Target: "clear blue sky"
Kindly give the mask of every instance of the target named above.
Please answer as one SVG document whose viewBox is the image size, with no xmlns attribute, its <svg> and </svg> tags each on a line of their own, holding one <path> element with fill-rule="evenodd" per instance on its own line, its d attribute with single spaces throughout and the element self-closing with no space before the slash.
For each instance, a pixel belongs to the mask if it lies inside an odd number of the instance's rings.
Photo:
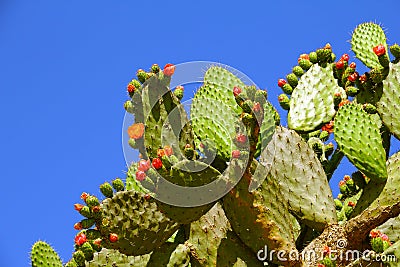
<svg viewBox="0 0 400 267">
<path fill-rule="evenodd" d="M 99 194 L 98 185 L 123 174 L 125 167 L 121 143 L 121 130 L 124 113 L 123 103 L 126 99 L 125 85 L 134 75 L 137 68 L 148 68 L 154 63 L 179 63 L 196 60 L 216 61 L 229 65 L 248 75 L 258 86 L 268 89 L 271 101 L 276 104 L 279 92 L 275 81 L 290 71 L 300 53 L 308 52 L 330 42 L 336 55 L 349 51 L 350 33 L 358 23 L 369 21 L 381 22 L 388 31 L 389 43 L 400 42 L 399 2 L 395 1 L 279 1 L 93 1 L 24 1 L 0 0 L 0 114 L 2 127 L 0 133 L 0 174 L 2 186 L 2 203 L 0 255 L 0 266 L 29 266 L 29 247 L 39 238 L 53 245 L 65 261 L 69 259 L 73 250 L 74 224 L 81 218 L 73 208 L 82 191 Z"/>
</svg>

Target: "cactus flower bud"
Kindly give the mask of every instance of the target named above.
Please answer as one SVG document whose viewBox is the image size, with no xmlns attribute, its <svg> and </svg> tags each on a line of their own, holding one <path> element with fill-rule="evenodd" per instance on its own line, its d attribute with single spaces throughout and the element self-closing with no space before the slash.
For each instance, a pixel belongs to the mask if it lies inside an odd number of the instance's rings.
<svg viewBox="0 0 400 267">
<path fill-rule="evenodd" d="M 86 198 L 90 195 L 88 193 L 84 192 L 83 192 L 80 197 L 82 200 L 86 201 Z"/>
<path fill-rule="evenodd" d="M 80 210 L 85 206 L 81 204 L 76 203 L 78 204 L 74 204 L 74 209 L 78 211 L 78 212 L 82 211 Z"/>
<path fill-rule="evenodd" d="M 162 158 L 165 154 L 165 153 L 164 149 L 158 149 L 157 152 L 157 157 Z"/>
<path fill-rule="evenodd" d="M 142 138 L 144 133 L 145 127 L 143 123 L 135 123 L 129 127 L 127 131 L 130 138 L 135 139 L 137 139 Z"/>
<path fill-rule="evenodd" d="M 163 71 L 164 75 L 167 76 L 172 76 L 174 73 L 176 67 L 172 64 L 169 63 L 165 65 Z"/>
<path fill-rule="evenodd" d="M 81 222 L 76 223 L 74 225 L 74 229 L 77 230 L 82 230 L 83 228 Z"/>
</svg>

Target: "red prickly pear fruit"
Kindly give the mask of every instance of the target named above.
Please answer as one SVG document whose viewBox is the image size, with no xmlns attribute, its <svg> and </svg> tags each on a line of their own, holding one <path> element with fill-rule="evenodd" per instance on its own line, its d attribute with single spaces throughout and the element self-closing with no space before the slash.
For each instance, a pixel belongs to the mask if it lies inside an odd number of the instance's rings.
<svg viewBox="0 0 400 267">
<path fill-rule="evenodd" d="M 341 60 L 345 61 L 349 61 L 350 58 L 348 54 L 344 54 L 341 56 Z"/>
<path fill-rule="evenodd" d="M 164 146 L 164 149 L 165 155 L 169 157 L 170 156 L 173 154 L 173 150 L 171 146 Z"/>
<path fill-rule="evenodd" d="M 88 193 L 84 192 L 83 192 L 80 197 L 82 200 L 86 201 L 86 198 L 90 195 Z"/>
<path fill-rule="evenodd" d="M 85 234 L 84 233 L 80 233 L 76 235 L 74 240 L 76 245 L 80 246 L 86 242 L 87 240 L 87 238 Z"/>
<path fill-rule="evenodd" d="M 151 195 L 147 193 L 144 195 L 145 200 L 150 200 L 151 199 Z"/>
<path fill-rule="evenodd" d="M 125 186 L 123 181 L 121 180 L 123 179 L 117 178 L 112 181 L 112 186 L 117 192 L 122 191 L 125 189 Z"/>
<path fill-rule="evenodd" d="M 358 73 L 356 72 L 348 76 L 348 81 L 353 82 L 357 81 L 358 77 Z"/>
<path fill-rule="evenodd" d="M 355 205 L 357 204 L 352 201 L 349 201 L 348 204 L 348 206 L 353 207 L 357 206 Z"/>
<path fill-rule="evenodd" d="M 143 171 L 137 171 L 136 174 L 136 179 L 137 181 L 141 181 L 145 180 L 146 177 L 146 173 Z"/>
<path fill-rule="evenodd" d="M 346 181 L 346 182 L 350 180 L 352 178 L 348 175 L 345 175 L 344 177 L 344 181 Z"/>
<path fill-rule="evenodd" d="M 94 196 L 87 196 L 85 200 L 85 203 L 91 208 L 100 204 L 98 198 Z"/>
<path fill-rule="evenodd" d="M 80 204 L 76 203 L 78 204 L 74 204 L 75 211 L 76 209 L 79 213 L 81 210 L 84 206 L 85 205 Z"/>
<path fill-rule="evenodd" d="M 324 264 L 320 263 L 319 264 L 318 262 L 317 267 L 326 267 Z"/>
<path fill-rule="evenodd" d="M 233 93 L 236 98 L 242 91 L 243 90 L 239 87 L 235 86 L 233 89 Z"/>
<path fill-rule="evenodd" d="M 356 69 L 356 63 L 355 62 L 351 62 L 349 66 L 350 68 L 355 69 Z"/>
<path fill-rule="evenodd" d="M 237 142 L 241 144 L 243 144 L 247 141 L 247 137 L 243 134 L 237 134 L 236 139 Z"/>
<path fill-rule="evenodd" d="M 342 180 L 339 182 L 339 186 L 347 185 L 346 184 L 346 182 Z"/>
<path fill-rule="evenodd" d="M 155 169 L 159 170 L 157 169 L 161 169 L 163 164 L 162 165 L 162 160 L 159 158 L 154 158 L 152 161 L 152 165 Z"/>
<path fill-rule="evenodd" d="M 232 153 L 232 158 L 239 158 L 241 153 L 240 152 L 239 150 L 233 150 Z"/>
<path fill-rule="evenodd" d="M 327 131 L 329 133 L 333 133 L 334 123 L 333 119 L 332 121 L 331 121 L 328 123 L 322 126 L 321 130 L 323 131 Z"/>
<path fill-rule="evenodd" d="M 96 213 L 100 211 L 101 209 L 99 205 L 94 206 L 92 208 L 92 212 Z"/>
<path fill-rule="evenodd" d="M 281 88 L 288 82 L 284 79 L 279 79 L 278 82 L 278 86 Z"/>
<path fill-rule="evenodd" d="M 257 113 L 260 112 L 261 108 L 261 106 L 259 102 L 255 102 L 257 103 L 254 103 L 253 108 L 252 107 L 253 112 Z"/>
<path fill-rule="evenodd" d="M 77 230 L 82 230 L 83 228 L 81 222 L 76 223 L 74 225 L 74 229 Z"/>
<path fill-rule="evenodd" d="M 324 49 L 327 49 L 331 50 L 332 48 L 330 44 L 328 42 L 324 47 Z"/>
<path fill-rule="evenodd" d="M 345 64 L 344 65 L 344 61 L 342 60 L 338 60 L 340 61 L 337 61 L 335 65 L 336 67 L 336 69 L 343 69 Z"/>
<path fill-rule="evenodd" d="M 143 172 L 147 172 L 150 168 L 150 161 L 148 160 L 141 159 L 138 164 L 138 170 Z"/>
<path fill-rule="evenodd" d="M 127 89 L 128 93 L 130 93 L 130 94 L 134 92 L 136 88 L 135 87 L 133 84 L 128 84 Z"/>
<path fill-rule="evenodd" d="M 381 234 L 381 232 L 380 231 L 376 229 L 372 229 L 369 234 L 370 237 L 373 238 L 379 237 Z"/>
<path fill-rule="evenodd" d="M 145 128 L 144 124 L 142 123 L 135 123 L 129 127 L 127 131 L 130 138 L 135 139 L 135 140 L 143 137 L 144 132 Z"/>
<path fill-rule="evenodd" d="M 172 76 L 174 73 L 176 67 L 172 64 L 169 63 L 165 65 L 163 71 L 164 75 L 167 76 Z"/>
<path fill-rule="evenodd" d="M 373 47 L 373 51 L 377 56 L 381 56 L 385 54 L 386 53 L 386 49 L 384 45 L 380 44 L 377 46 Z"/>
<path fill-rule="evenodd" d="M 118 241 L 118 235 L 114 233 L 111 233 L 109 236 L 109 241 L 112 243 L 114 243 Z"/>
</svg>

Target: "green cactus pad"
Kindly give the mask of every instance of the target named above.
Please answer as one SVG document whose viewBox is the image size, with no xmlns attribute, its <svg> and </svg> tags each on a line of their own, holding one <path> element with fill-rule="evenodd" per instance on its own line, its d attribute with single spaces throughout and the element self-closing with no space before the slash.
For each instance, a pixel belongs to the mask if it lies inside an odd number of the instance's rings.
<svg viewBox="0 0 400 267">
<path fill-rule="evenodd" d="M 183 160 L 172 166 L 169 177 L 163 177 L 176 185 L 190 187 L 199 187 L 210 183 L 220 177 L 220 172 L 209 165 L 206 164 L 199 161 L 195 161 Z M 194 207 L 178 207 L 159 202 L 159 207 L 163 212 L 166 215 L 175 221 L 179 223 L 187 224 L 198 219 L 208 211 L 214 204 L 212 203 Z M 165 199 L 169 197 L 168 195 L 162 195 L 160 199 Z M 186 201 L 189 201 L 191 196 L 187 195 Z M 173 192 L 166 192 L 173 195 Z M 184 200 L 182 196 L 182 201 Z"/>
<path fill-rule="evenodd" d="M 157 267 L 161 266 L 172 267 L 184 267 L 190 264 L 189 249 L 185 244 L 173 243 L 165 243 L 151 254 L 150 258 L 146 266 L 149 267 Z"/>
<path fill-rule="evenodd" d="M 397 241 L 391 246 L 383 252 L 383 255 L 387 257 L 384 258 L 387 259 L 385 263 L 388 265 L 386 266 L 395 267 L 399 267 L 400 265 L 400 241 Z M 391 256 L 389 259 L 389 255 L 395 257 L 393 261 L 393 259 Z M 389 260 L 390 259 L 392 260 Z"/>
<path fill-rule="evenodd" d="M 338 92 L 345 98 L 346 96 L 344 89 L 338 86 L 336 80 L 333 75 L 332 67 L 330 66 L 323 68 L 316 64 L 314 65 L 300 78 L 299 83 L 292 93 L 290 104 L 290 109 L 288 115 L 288 122 L 289 128 L 302 132 L 306 132 L 311 131 L 328 122 L 332 119 L 336 112 L 334 102 L 334 94 Z"/>
<path fill-rule="evenodd" d="M 193 145 L 193 137 L 185 110 L 176 97 L 169 89 L 169 79 L 161 74 L 160 72 L 159 77 L 154 76 L 147 80 L 143 85 L 142 97 L 144 118 L 145 122 L 144 144 L 148 156 L 152 158 L 157 157 L 157 150 L 165 145 L 170 145 L 176 153 L 183 150 L 186 144 Z M 145 156 L 146 154 L 144 154 L 140 151 Z"/>
<path fill-rule="evenodd" d="M 338 112 L 335 118 L 335 127 L 334 129 L 335 139 L 340 149 L 355 166 L 368 177 L 377 181 L 383 181 L 387 179 L 386 164 L 386 153 L 383 147 L 379 127 L 374 119 L 367 113 L 363 110 L 361 105 L 357 104 L 349 104 L 341 107 Z"/>
<path fill-rule="evenodd" d="M 32 267 L 62 267 L 62 263 L 60 258 L 59 256 L 50 245 L 45 242 L 41 241 L 38 241 L 33 245 L 30 256 L 31 260 Z"/>
<path fill-rule="evenodd" d="M 236 105 L 236 102 L 233 93 L 233 89 L 235 86 L 244 89 L 245 85 L 239 78 L 229 71 L 221 67 L 217 66 L 213 66 L 207 70 L 204 76 L 204 83 L 208 85 L 212 85 L 224 96 L 218 95 L 210 95 L 208 96 L 222 102 L 228 106 L 232 109 L 239 115 L 242 111 L 240 107 Z"/>
<path fill-rule="evenodd" d="M 191 118 L 193 130 L 195 135 L 198 140 L 196 146 L 199 147 L 201 141 L 210 140 L 215 146 L 218 156 L 228 162 L 234 145 L 232 141 L 236 133 L 236 127 L 238 120 L 238 116 L 234 108 L 238 107 L 233 96 L 233 92 L 227 92 L 212 84 L 204 84 L 196 93 L 191 108 Z"/>
<path fill-rule="evenodd" d="M 129 256 L 135 256 L 148 253 L 162 244 L 178 229 L 179 224 L 173 221 L 160 212 L 156 202 L 152 199 L 146 200 L 143 193 L 132 191 L 117 192 L 112 198 L 105 199 L 102 204 L 103 216 L 102 224 L 99 226 L 103 236 L 107 236 L 111 233 L 116 233 L 119 238 L 117 242 L 113 243 L 108 242 L 104 247 L 115 249 Z"/>
<path fill-rule="evenodd" d="M 103 248 L 100 252 L 94 254 L 94 259 L 86 263 L 86 267 L 108 267 L 112 266 L 127 267 L 143 267 L 147 266 L 147 261 L 148 263 L 151 254 L 147 254 L 139 256 L 127 256 L 123 254 L 116 250 Z"/>
<path fill-rule="evenodd" d="M 287 129 L 283 127 L 277 127 L 271 145 L 264 150 L 261 155 L 260 162 L 265 162 L 270 163 L 272 158 L 271 175 L 280 185 L 280 190 L 284 198 L 288 201 L 290 210 L 302 221 L 307 225 L 318 230 L 323 230 L 327 224 L 337 222 L 334 200 L 323 168 L 315 153 L 303 139 L 295 131 Z"/>
<path fill-rule="evenodd" d="M 282 191 L 276 181 L 269 177 L 255 190 L 249 193 L 249 187 L 252 175 L 246 171 L 239 183 L 223 199 L 223 204 L 226 215 L 229 220 L 234 231 L 244 243 L 256 253 L 265 246 L 272 249 L 288 251 L 295 250 L 294 240 L 296 238 L 294 229 L 296 221 L 289 212 L 288 208 L 288 204 L 285 198 L 281 193 Z M 254 175 L 267 175 L 262 171 L 257 171 L 257 168 Z M 261 180 L 261 177 L 256 177 L 255 180 Z"/>
<path fill-rule="evenodd" d="M 386 181 L 375 181 L 371 180 L 366 186 L 363 190 L 363 193 L 360 198 L 355 209 L 356 215 L 367 208 L 372 209 L 379 207 L 389 206 L 399 202 L 400 178 L 400 152 L 398 152 L 389 158 L 386 164 L 387 168 L 387 173 L 388 177 Z"/>
<path fill-rule="evenodd" d="M 379 62 L 378 58 L 373 51 L 373 47 L 374 47 L 380 44 L 384 45 L 387 51 L 386 37 L 382 27 L 374 23 L 364 23 L 357 26 L 352 35 L 351 46 L 352 44 L 352 49 L 358 59 L 360 59 L 367 67 L 371 68 L 383 68 Z"/>
<path fill-rule="evenodd" d="M 212 209 L 198 220 L 190 224 L 189 238 L 187 244 L 190 248 L 192 252 L 192 260 L 191 262 L 193 267 L 202 266 L 218 266 L 222 267 L 229 266 L 262 266 L 262 264 L 249 249 L 238 238 L 230 229 L 229 223 L 220 204 L 217 203 Z M 239 264 L 240 261 L 243 265 L 234 265 Z"/>
<path fill-rule="evenodd" d="M 384 123 L 389 130 L 400 140 L 400 76 L 400 63 L 396 64 L 390 64 L 389 73 L 387 77 L 383 82 L 383 89 L 382 96 L 377 104 L 377 109 Z"/>
</svg>

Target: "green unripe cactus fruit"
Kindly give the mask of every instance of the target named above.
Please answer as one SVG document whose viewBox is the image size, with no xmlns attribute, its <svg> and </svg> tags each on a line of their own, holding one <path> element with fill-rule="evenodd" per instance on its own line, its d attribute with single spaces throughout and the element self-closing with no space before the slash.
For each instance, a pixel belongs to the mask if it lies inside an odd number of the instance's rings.
<svg viewBox="0 0 400 267">
<path fill-rule="evenodd" d="M 75 262 L 76 262 L 78 266 L 85 266 L 85 256 L 83 252 L 84 251 L 78 250 L 73 253 L 73 258 Z"/>
<path fill-rule="evenodd" d="M 336 210 L 341 210 L 343 206 L 342 202 L 338 199 L 334 199 L 335 204 L 336 208 Z"/>
<path fill-rule="evenodd" d="M 316 52 L 312 52 L 309 54 L 309 58 L 310 62 L 314 64 L 318 62 L 318 56 Z"/>
<path fill-rule="evenodd" d="M 390 46 L 390 51 L 393 56 L 397 59 L 400 58 L 400 46 L 397 44 L 393 44 L 395 45 Z"/>
<path fill-rule="evenodd" d="M 138 147 L 135 139 L 132 138 L 131 137 L 128 141 L 129 146 L 134 149 L 137 149 Z"/>
<path fill-rule="evenodd" d="M 337 266 L 335 261 L 329 257 L 329 255 L 328 255 L 326 256 L 325 256 L 323 260 L 322 259 L 321 264 L 323 264 L 323 266 L 328 267 L 335 267 Z"/>
<path fill-rule="evenodd" d="M 151 71 L 156 74 L 159 73 L 160 69 L 159 65 L 157 64 L 153 64 L 151 67 Z"/>
<path fill-rule="evenodd" d="M 289 95 L 291 95 L 293 91 L 293 87 L 288 83 L 287 83 L 283 86 L 282 87 L 283 92 Z"/>
<path fill-rule="evenodd" d="M 370 114 L 373 114 L 377 113 L 377 109 L 373 104 L 367 103 L 363 105 L 363 108 L 366 112 Z"/>
<path fill-rule="evenodd" d="M 89 261 L 93 259 L 94 250 L 90 244 L 89 242 L 85 242 L 80 248 L 84 254 L 85 260 Z"/>
<path fill-rule="evenodd" d="M 174 95 L 180 100 L 182 99 L 184 94 L 184 90 L 182 86 L 177 86 L 174 91 Z"/>
<path fill-rule="evenodd" d="M 64 267 L 78 267 L 78 266 L 74 259 L 71 259 L 70 261 L 66 263 Z"/>
<path fill-rule="evenodd" d="M 85 201 L 89 208 L 93 208 L 92 207 L 100 205 L 98 198 L 94 196 L 90 195 L 91 196 L 86 197 Z"/>
<path fill-rule="evenodd" d="M 307 70 L 312 66 L 312 64 L 310 60 L 306 59 L 302 59 L 298 62 L 299 64 L 299 65 L 302 69 L 306 71 Z"/>
<path fill-rule="evenodd" d="M 357 95 L 359 91 L 357 87 L 351 86 L 347 87 L 346 88 L 346 94 L 349 96 L 353 97 Z"/>
<path fill-rule="evenodd" d="M 30 256 L 31 260 L 32 267 L 62 267 L 62 263 L 60 258 L 58 255 L 51 246 L 46 243 L 42 241 L 38 241 L 33 245 Z"/>
<path fill-rule="evenodd" d="M 293 73 L 291 73 L 286 76 L 286 77 L 288 84 L 289 84 L 293 87 L 296 87 L 298 83 L 298 79 L 296 75 Z"/>
<path fill-rule="evenodd" d="M 325 131 L 321 131 L 321 133 L 319 135 L 319 139 L 324 142 L 328 140 L 329 136 L 329 132 Z"/>
<path fill-rule="evenodd" d="M 100 190 L 103 195 L 108 198 L 111 198 L 113 195 L 113 189 L 111 185 L 109 184 L 111 183 L 106 182 L 100 185 Z"/>
<path fill-rule="evenodd" d="M 293 66 L 292 72 L 298 77 L 299 77 L 304 74 L 304 73 L 303 69 L 299 66 L 295 66 L 294 68 Z"/>
<path fill-rule="evenodd" d="M 131 100 L 127 100 L 124 104 L 124 109 L 129 113 L 133 114 L 135 111 L 133 102 Z"/>
<path fill-rule="evenodd" d="M 90 228 L 95 224 L 95 220 L 94 219 L 90 219 L 86 218 L 87 219 L 84 219 L 80 222 L 82 226 L 82 228 L 86 229 Z"/>
<path fill-rule="evenodd" d="M 84 206 L 79 212 L 81 215 L 87 218 L 91 218 L 92 215 L 89 207 L 88 206 Z"/>
<path fill-rule="evenodd" d="M 285 110 L 289 110 L 290 108 L 290 101 L 287 95 L 286 94 L 282 94 L 278 96 L 278 100 L 281 107 Z"/>
<path fill-rule="evenodd" d="M 138 79 L 140 82 L 141 83 L 143 84 L 146 80 L 148 77 L 147 73 L 143 70 L 142 71 L 141 69 L 137 71 L 136 75 Z"/>
<path fill-rule="evenodd" d="M 116 178 L 116 179 L 112 181 L 112 186 L 117 192 L 122 191 L 126 188 L 125 187 L 124 183 L 120 178 Z"/>
<path fill-rule="evenodd" d="M 333 143 L 330 143 L 325 145 L 325 150 L 324 148 L 325 152 L 325 156 L 328 157 L 332 154 L 334 150 L 334 146 Z"/>
</svg>

